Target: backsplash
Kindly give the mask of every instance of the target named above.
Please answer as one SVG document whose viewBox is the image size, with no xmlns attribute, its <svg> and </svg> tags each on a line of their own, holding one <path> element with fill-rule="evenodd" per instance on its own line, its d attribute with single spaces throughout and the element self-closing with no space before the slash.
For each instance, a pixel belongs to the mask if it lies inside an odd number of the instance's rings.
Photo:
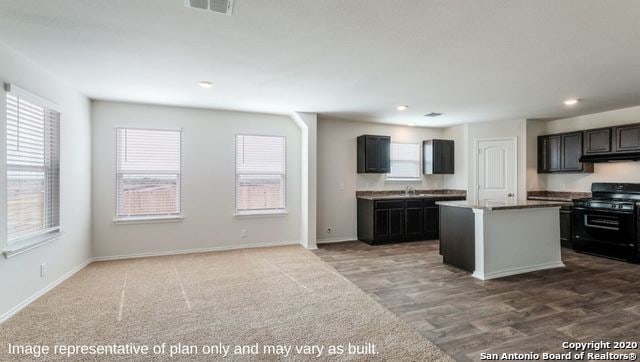
<svg viewBox="0 0 640 362">
<path fill-rule="evenodd" d="M 386 181 L 386 175 L 382 174 L 357 174 L 356 179 L 356 190 L 379 190 L 383 191 L 388 190 L 394 190 L 405 189 L 408 185 L 416 189 L 439 189 L 443 187 L 444 181 L 443 175 L 422 175 L 419 181 Z"/>
<path fill-rule="evenodd" d="M 415 189 L 417 194 L 435 194 L 463 196 L 466 196 L 466 190 L 436 189 Z M 379 196 L 399 194 L 405 191 L 403 190 L 398 189 L 394 190 L 374 191 L 373 190 L 363 191 L 356 191 L 356 197 L 363 196 Z"/>
</svg>

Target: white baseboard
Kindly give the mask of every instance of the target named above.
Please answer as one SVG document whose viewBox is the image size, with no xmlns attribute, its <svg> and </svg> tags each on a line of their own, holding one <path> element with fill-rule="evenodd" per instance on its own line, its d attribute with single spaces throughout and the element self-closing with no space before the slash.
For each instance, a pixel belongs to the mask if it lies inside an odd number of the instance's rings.
<svg viewBox="0 0 640 362">
<path fill-rule="evenodd" d="M 526 273 L 540 270 L 556 268 L 565 267 L 561 260 L 560 261 L 552 262 L 534 265 L 523 267 L 508 269 L 486 273 L 480 273 L 476 271 L 471 275 L 474 277 L 483 280 L 493 279 L 507 276 Z"/>
<path fill-rule="evenodd" d="M 92 261 L 100 261 L 117 260 L 139 258 L 159 256 L 163 256 L 187 254 L 209 252 L 230 250 L 243 249 L 267 247 L 290 245 L 299 245 L 300 241 L 285 241 L 283 242 L 273 242 L 257 243 L 226 246 L 222 246 L 203 248 L 189 249 L 165 251 L 141 253 L 106 256 L 94 257 Z"/>
<path fill-rule="evenodd" d="M 354 241 L 357 240 L 357 237 L 352 237 L 342 237 L 332 238 L 318 239 L 317 242 L 319 244 L 334 243 L 350 241 Z"/>
<path fill-rule="evenodd" d="M 90 258 L 81 264 L 77 266 L 53 282 L 44 288 L 34 294 L 1 316 L 0 317 L 0 324 L 1 324 L 26 307 L 40 297 L 60 284 L 91 263 L 93 260 Z"/>
</svg>

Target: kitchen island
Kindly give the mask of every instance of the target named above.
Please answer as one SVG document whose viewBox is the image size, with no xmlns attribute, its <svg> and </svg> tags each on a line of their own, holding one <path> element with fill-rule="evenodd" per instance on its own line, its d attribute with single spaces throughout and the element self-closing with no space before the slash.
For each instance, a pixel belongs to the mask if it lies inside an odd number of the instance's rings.
<svg viewBox="0 0 640 362">
<path fill-rule="evenodd" d="M 444 263 L 470 271 L 474 277 L 484 280 L 551 268 L 564 267 L 561 259 L 560 242 L 560 228 L 558 216 L 559 209 L 565 202 L 555 202 L 524 200 L 516 201 L 497 201 L 487 200 L 476 203 L 468 201 L 440 201 L 436 203 L 440 208 L 440 249 Z"/>
</svg>

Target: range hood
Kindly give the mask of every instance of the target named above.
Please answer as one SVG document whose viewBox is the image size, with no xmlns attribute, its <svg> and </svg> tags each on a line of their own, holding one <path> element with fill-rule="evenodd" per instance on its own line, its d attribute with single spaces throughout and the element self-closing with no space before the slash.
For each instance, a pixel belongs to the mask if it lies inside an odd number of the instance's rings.
<svg viewBox="0 0 640 362">
<path fill-rule="evenodd" d="M 584 155 L 580 158 L 579 162 L 592 163 L 617 162 L 628 161 L 636 161 L 640 160 L 640 152 L 618 152 L 620 153 L 597 154 L 588 155 Z"/>
</svg>

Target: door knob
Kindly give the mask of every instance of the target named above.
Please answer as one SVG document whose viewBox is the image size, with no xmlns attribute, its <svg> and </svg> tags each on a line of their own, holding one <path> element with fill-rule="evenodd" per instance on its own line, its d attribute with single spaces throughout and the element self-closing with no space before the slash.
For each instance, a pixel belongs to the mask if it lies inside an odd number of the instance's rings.
<svg viewBox="0 0 640 362">
<path fill-rule="evenodd" d="M 508 193 L 507 196 L 510 197 L 514 197 L 514 194 L 512 193 Z"/>
</svg>

